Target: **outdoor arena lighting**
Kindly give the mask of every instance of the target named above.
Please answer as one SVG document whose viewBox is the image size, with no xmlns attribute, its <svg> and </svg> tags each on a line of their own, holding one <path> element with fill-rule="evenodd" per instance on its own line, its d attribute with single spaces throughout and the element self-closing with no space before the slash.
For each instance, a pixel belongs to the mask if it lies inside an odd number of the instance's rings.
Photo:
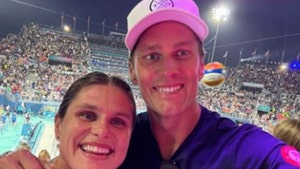
<svg viewBox="0 0 300 169">
<path fill-rule="evenodd" d="M 71 30 L 71 29 L 68 25 L 64 25 L 63 30 L 66 32 L 70 32 Z"/>
<path fill-rule="evenodd" d="M 216 20 L 217 24 L 216 35 L 215 33 L 213 48 L 211 58 L 211 62 L 213 62 L 215 50 L 216 46 L 217 38 L 219 31 L 220 24 L 222 21 L 226 21 L 227 20 L 230 13 L 230 10 L 224 7 L 220 7 L 216 8 L 213 8 L 212 12 L 213 16 L 213 19 Z"/>
</svg>

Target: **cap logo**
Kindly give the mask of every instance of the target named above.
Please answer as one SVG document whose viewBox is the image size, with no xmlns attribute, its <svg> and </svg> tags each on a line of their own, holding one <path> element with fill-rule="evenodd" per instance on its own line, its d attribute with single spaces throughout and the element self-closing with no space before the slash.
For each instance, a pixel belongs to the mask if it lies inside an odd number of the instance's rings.
<svg viewBox="0 0 300 169">
<path fill-rule="evenodd" d="M 170 8 L 174 7 L 174 4 L 172 0 L 152 0 L 152 2 L 150 4 L 150 11 L 154 11 L 160 9 L 166 8 Z"/>
</svg>

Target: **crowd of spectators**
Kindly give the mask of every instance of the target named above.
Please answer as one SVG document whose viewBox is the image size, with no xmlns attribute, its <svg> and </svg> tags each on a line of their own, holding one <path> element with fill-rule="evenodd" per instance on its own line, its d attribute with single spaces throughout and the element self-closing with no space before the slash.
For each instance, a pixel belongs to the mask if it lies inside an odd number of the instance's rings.
<svg viewBox="0 0 300 169">
<path fill-rule="evenodd" d="M 88 58 L 89 49 L 87 41 L 83 35 L 69 34 L 63 33 L 50 28 L 42 28 L 38 25 L 32 23 L 24 26 L 18 35 L 10 34 L 5 38 L 1 40 L 0 47 L 0 64 L 1 68 L 0 75 L 0 92 L 6 92 L 11 98 L 16 100 L 45 101 L 60 101 L 65 91 L 73 80 L 88 71 L 88 70 L 84 64 Z M 59 58 L 72 58 L 72 67 L 69 67 L 63 64 L 56 64 L 52 65 L 48 64 L 49 58 L 51 56 L 56 56 Z"/>
<path fill-rule="evenodd" d="M 236 68 L 228 68 L 228 77 L 224 84 L 219 88 L 209 88 L 202 85 L 199 91 L 199 100 L 204 105 L 211 109 L 222 113 L 223 116 L 227 116 L 235 119 L 240 122 L 249 122 L 262 127 L 266 130 L 271 132 L 272 128 L 277 122 L 279 120 L 286 118 L 300 118 L 300 72 L 288 70 L 277 72 L 278 67 L 265 67 L 261 65 L 254 66 L 250 64 L 246 64 Z M 254 84 L 260 84 L 264 86 L 260 90 L 254 87 L 252 88 L 243 88 L 243 82 L 246 82 Z M 258 105 L 265 105 L 270 108 L 270 111 L 262 114 L 258 113 Z"/>
<path fill-rule="evenodd" d="M 49 101 L 60 102 L 65 91 L 74 80 L 79 77 L 88 72 L 97 70 L 120 76 L 132 85 L 130 81 L 127 65 L 127 51 L 119 45 L 115 45 L 109 37 L 106 38 L 109 43 L 93 43 L 86 34 L 70 33 L 65 32 L 53 28 L 31 23 L 23 26 L 23 27 L 18 35 L 10 34 L 5 38 L 0 40 L 0 93 L 3 93 L 15 101 L 31 101 L 29 102 Z M 247 64 L 232 68 L 227 68 L 228 76 L 226 82 L 219 88 L 210 88 L 199 83 L 199 93 L 198 98 L 201 103 L 211 109 L 222 113 L 222 115 L 234 118 L 239 122 L 248 122 L 262 126 L 265 130 L 269 130 L 275 124 L 278 119 L 288 117 L 299 118 L 300 106 L 300 75 L 299 71 L 282 70 L 278 69 L 278 65 L 272 66 Z M 145 109 L 145 105 L 137 87 L 133 86 L 138 109 L 140 111 Z M 72 62 L 71 67 L 65 64 L 63 59 L 55 64 L 50 64 L 49 60 L 51 56 L 57 56 L 57 58 L 70 58 Z M 243 82 L 263 85 L 262 90 L 248 90 L 243 87 Z M 268 105 L 272 110 L 264 114 L 257 114 L 257 105 Z"/>
</svg>

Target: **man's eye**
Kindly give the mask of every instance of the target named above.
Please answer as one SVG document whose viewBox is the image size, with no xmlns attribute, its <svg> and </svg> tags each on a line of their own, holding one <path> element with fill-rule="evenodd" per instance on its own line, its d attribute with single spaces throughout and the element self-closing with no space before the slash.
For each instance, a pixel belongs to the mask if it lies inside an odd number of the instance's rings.
<svg viewBox="0 0 300 169">
<path fill-rule="evenodd" d="M 96 120 L 97 116 L 96 117 L 95 113 L 91 112 L 84 112 L 80 114 L 80 118 L 84 120 L 92 121 Z"/>
<path fill-rule="evenodd" d="M 145 58 L 147 60 L 156 60 L 160 57 L 159 56 L 158 54 L 148 54 L 150 55 L 146 55 Z"/>
<path fill-rule="evenodd" d="M 189 52 L 185 50 L 180 50 L 176 52 L 176 56 L 180 57 L 184 57 L 189 55 Z"/>
</svg>

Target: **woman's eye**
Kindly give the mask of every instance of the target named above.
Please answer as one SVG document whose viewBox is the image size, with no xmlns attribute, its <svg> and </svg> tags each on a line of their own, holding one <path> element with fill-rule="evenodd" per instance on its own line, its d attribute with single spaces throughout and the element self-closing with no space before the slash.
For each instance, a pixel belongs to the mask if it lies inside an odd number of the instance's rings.
<svg viewBox="0 0 300 169">
<path fill-rule="evenodd" d="M 121 127 L 126 126 L 126 122 L 124 120 L 117 118 L 112 120 L 112 124 L 117 127 Z"/>
<path fill-rule="evenodd" d="M 92 121 L 96 120 L 97 116 L 96 117 L 95 113 L 89 112 L 84 112 L 80 114 L 80 117 L 85 120 Z"/>
</svg>

